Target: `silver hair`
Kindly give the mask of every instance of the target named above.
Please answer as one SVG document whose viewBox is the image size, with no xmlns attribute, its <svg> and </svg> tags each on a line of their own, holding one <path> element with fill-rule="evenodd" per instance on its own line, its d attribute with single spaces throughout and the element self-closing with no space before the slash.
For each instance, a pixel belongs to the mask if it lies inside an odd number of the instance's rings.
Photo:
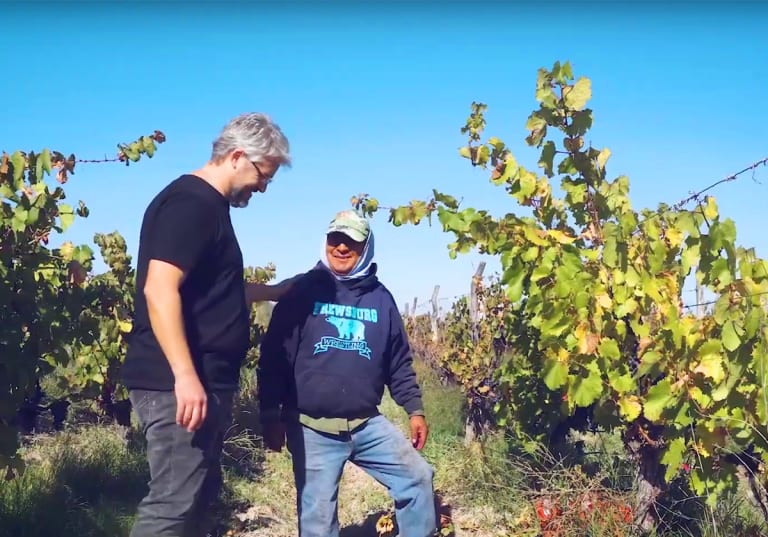
<svg viewBox="0 0 768 537">
<path fill-rule="evenodd" d="M 289 142 L 277 124 L 272 121 L 270 117 L 262 113 L 244 113 L 230 120 L 213 143 L 212 160 L 217 161 L 223 158 L 232 151 L 238 148 L 242 149 L 250 159 L 256 160 L 269 159 L 277 160 L 282 166 L 290 166 Z"/>
</svg>

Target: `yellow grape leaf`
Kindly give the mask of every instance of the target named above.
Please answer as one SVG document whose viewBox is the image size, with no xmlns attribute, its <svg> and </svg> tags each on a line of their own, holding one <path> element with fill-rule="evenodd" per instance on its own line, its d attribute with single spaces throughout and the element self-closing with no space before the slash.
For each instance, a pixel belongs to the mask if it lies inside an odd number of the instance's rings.
<svg viewBox="0 0 768 537">
<path fill-rule="evenodd" d="M 528 225 L 523 225 L 523 231 L 525 238 L 535 245 L 540 246 L 547 246 L 549 245 L 548 241 L 544 238 L 545 234 L 543 231 L 535 227 Z"/>
<path fill-rule="evenodd" d="M 67 241 L 61 245 L 59 250 L 63 260 L 68 261 L 72 261 L 74 252 L 74 247 L 73 242 Z"/>
<path fill-rule="evenodd" d="M 563 91 L 564 100 L 566 105 L 569 109 L 579 111 L 585 108 L 586 105 L 592 95 L 591 88 L 591 80 L 585 77 L 583 77 L 577 80 L 567 93 Z"/>
<path fill-rule="evenodd" d="M 706 458 L 708 458 L 712 455 L 710 453 L 703 444 L 699 440 L 694 446 L 698 454 Z"/>
<path fill-rule="evenodd" d="M 537 186 L 536 195 L 543 198 L 549 197 L 551 194 L 551 185 L 546 181 L 538 181 Z"/>
<path fill-rule="evenodd" d="M 603 169 L 611 155 L 611 151 L 607 148 L 603 148 L 600 152 L 597 157 L 598 164 L 600 169 Z"/>
<path fill-rule="evenodd" d="M 612 303 L 611 299 L 607 293 L 601 293 L 595 296 L 598 303 L 602 308 L 607 309 L 611 307 Z"/>
<path fill-rule="evenodd" d="M 649 337 L 641 337 L 638 344 L 637 352 L 638 356 L 642 356 L 645 352 L 648 347 L 653 343 L 653 339 Z"/>
<path fill-rule="evenodd" d="M 708 408 L 713 400 L 709 395 L 705 393 L 698 386 L 693 386 L 688 390 L 689 396 L 700 408 L 704 409 Z"/>
<path fill-rule="evenodd" d="M 588 331 L 586 324 L 581 324 L 576 328 L 575 333 L 578 343 L 578 353 L 588 355 L 594 354 L 598 346 L 599 340 L 597 335 Z"/>
<path fill-rule="evenodd" d="M 666 238 L 669 240 L 670 245 L 674 248 L 678 247 L 682 244 L 683 240 L 683 235 L 682 231 L 676 228 L 670 228 L 665 231 Z"/>
<path fill-rule="evenodd" d="M 484 394 L 489 392 L 490 391 L 490 387 L 486 385 L 480 387 L 476 390 L 481 394 Z"/>
<path fill-rule="evenodd" d="M 682 318 L 678 323 L 681 332 L 686 342 L 689 347 L 694 347 L 700 336 L 700 333 L 697 326 L 698 320 L 694 317 L 689 315 Z"/>
<path fill-rule="evenodd" d="M 621 415 L 630 422 L 634 421 L 640 414 L 642 410 L 642 405 L 639 399 L 636 395 L 627 395 L 618 400 L 618 404 Z"/>
<path fill-rule="evenodd" d="M 549 230 L 548 233 L 551 237 L 555 239 L 558 243 L 563 244 L 570 244 L 574 242 L 575 238 L 567 235 L 563 231 L 557 230 Z"/>
<path fill-rule="evenodd" d="M 658 284 L 656 280 L 649 278 L 643 282 L 645 294 L 650 297 L 657 302 L 664 302 L 663 298 L 660 293 Z"/>
<path fill-rule="evenodd" d="M 706 196 L 706 203 L 703 208 L 704 215 L 710 222 L 715 219 L 718 215 L 718 208 L 714 198 L 711 196 Z"/>
<path fill-rule="evenodd" d="M 534 194 L 536 190 L 536 175 L 532 173 L 525 171 L 525 173 L 521 173 L 519 178 L 520 188 L 520 192 L 523 196 L 527 198 Z"/>
<path fill-rule="evenodd" d="M 704 355 L 703 355 L 700 361 L 693 371 L 695 373 L 699 373 L 708 378 L 712 379 L 714 383 L 720 383 L 725 377 L 725 372 L 722 363 L 722 358 L 719 354 L 709 353 Z"/>
</svg>

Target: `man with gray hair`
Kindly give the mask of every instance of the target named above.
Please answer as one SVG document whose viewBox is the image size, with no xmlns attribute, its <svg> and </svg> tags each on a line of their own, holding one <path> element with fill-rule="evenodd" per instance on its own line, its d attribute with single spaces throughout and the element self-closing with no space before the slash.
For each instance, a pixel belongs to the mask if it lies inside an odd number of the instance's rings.
<svg viewBox="0 0 768 537">
<path fill-rule="evenodd" d="M 224 434 L 231 422 L 232 403 L 239 384 L 240 369 L 249 346 L 249 301 L 270 299 L 276 288 L 265 286 L 246 289 L 242 254 L 230 218 L 230 207 L 246 207 L 254 191 L 264 193 L 280 166 L 290 166 L 289 143 L 279 127 L 264 114 L 248 113 L 231 119 L 214 142 L 210 161 L 196 171 L 176 178 L 155 197 L 146 209 L 141 228 L 137 268 L 134 322 L 121 375 L 147 441 L 147 453 L 151 478 L 148 495 L 140 502 L 131 537 L 206 535 L 206 527 L 201 516 L 218 496 L 222 482 L 220 459 Z"/>
</svg>

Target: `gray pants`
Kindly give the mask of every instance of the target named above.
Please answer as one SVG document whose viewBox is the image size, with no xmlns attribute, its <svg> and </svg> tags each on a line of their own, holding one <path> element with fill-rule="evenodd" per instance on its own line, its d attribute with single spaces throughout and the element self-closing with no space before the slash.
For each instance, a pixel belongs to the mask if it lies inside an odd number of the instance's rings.
<svg viewBox="0 0 768 537">
<path fill-rule="evenodd" d="M 147 454 L 150 470 L 149 494 L 140 502 L 130 537 L 180 537 L 205 536 L 208 510 L 218 497 L 222 486 L 221 457 L 224 434 L 231 423 L 234 392 L 209 393 L 206 419 L 201 428 L 192 433 L 176 424 L 176 401 L 174 392 L 132 390 L 129 395 L 147 441 Z"/>
</svg>

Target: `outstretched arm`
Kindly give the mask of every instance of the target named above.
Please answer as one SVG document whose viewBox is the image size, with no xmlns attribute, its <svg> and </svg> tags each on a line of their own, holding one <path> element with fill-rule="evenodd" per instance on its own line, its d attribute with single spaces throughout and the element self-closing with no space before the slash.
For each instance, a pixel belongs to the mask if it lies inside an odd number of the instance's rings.
<svg viewBox="0 0 768 537">
<path fill-rule="evenodd" d="M 246 302 L 249 307 L 256 302 L 263 302 L 267 301 L 278 302 L 291 290 L 295 282 L 305 274 L 301 273 L 283 280 L 275 284 L 266 284 L 250 282 L 246 284 Z"/>
</svg>

